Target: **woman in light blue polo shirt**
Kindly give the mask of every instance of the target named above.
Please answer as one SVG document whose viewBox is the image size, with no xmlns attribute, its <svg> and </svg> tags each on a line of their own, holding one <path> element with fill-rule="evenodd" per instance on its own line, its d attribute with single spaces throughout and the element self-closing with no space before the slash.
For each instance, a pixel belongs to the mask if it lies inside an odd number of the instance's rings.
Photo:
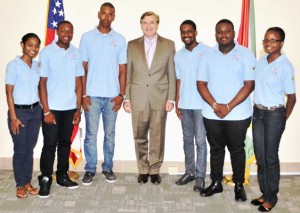
<svg viewBox="0 0 300 213">
<path fill-rule="evenodd" d="M 260 190 L 262 194 L 260 197 L 252 200 L 251 204 L 258 206 L 258 210 L 262 212 L 268 212 L 275 206 L 278 200 L 277 195 L 279 191 L 280 168 L 278 155 L 280 140 L 285 128 L 286 121 L 291 114 L 295 104 L 296 100 L 294 76 L 294 68 L 285 55 L 281 53 L 281 49 L 284 43 L 285 37 L 285 33 L 280 27 L 272 27 L 267 30 L 263 42 L 263 46 L 267 54 L 262 57 L 257 63 L 255 74 L 254 109 L 252 125 L 254 149 L 257 161 L 257 165 L 258 169 L 257 174 Z M 287 102 L 285 102 L 285 96 L 287 96 Z"/>
<path fill-rule="evenodd" d="M 33 165 L 33 150 L 36 144 L 40 128 L 42 117 L 42 109 L 39 103 L 38 87 L 39 81 L 39 69 L 38 62 L 32 59 L 39 53 L 40 45 L 40 39 L 35 33 L 28 33 L 22 37 L 21 45 L 23 52 L 23 56 L 18 56 L 12 61 L 8 63 L 6 70 L 6 77 L 5 81 L 6 85 L 6 93 L 8 108 L 8 127 L 14 144 L 13 167 L 17 190 L 16 194 L 18 198 L 26 198 L 28 193 L 32 195 L 38 194 L 38 189 L 33 187 L 31 184 Z"/>
</svg>

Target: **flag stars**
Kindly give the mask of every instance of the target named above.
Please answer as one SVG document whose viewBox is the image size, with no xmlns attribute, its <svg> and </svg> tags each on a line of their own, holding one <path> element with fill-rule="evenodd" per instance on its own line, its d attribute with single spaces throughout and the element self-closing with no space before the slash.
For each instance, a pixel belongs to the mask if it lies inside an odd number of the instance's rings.
<svg viewBox="0 0 300 213">
<path fill-rule="evenodd" d="M 57 11 L 55 7 L 52 11 L 54 15 L 58 12 Z"/>
<path fill-rule="evenodd" d="M 58 22 L 55 22 L 53 19 L 53 22 L 50 24 L 54 27 L 52 28 L 55 28 L 56 30 Z"/>
<path fill-rule="evenodd" d="M 56 7 L 60 8 L 61 3 L 58 1 L 56 1 L 55 4 Z"/>
<path fill-rule="evenodd" d="M 59 10 L 61 11 L 57 11 L 59 12 L 59 16 L 64 16 L 64 11 L 63 10 Z"/>
<path fill-rule="evenodd" d="M 57 29 L 57 24 L 63 20 L 64 20 L 64 15 L 65 17 L 63 4 L 62 0 L 50 0 L 49 3 L 48 20 L 48 27 L 51 29 Z"/>
</svg>

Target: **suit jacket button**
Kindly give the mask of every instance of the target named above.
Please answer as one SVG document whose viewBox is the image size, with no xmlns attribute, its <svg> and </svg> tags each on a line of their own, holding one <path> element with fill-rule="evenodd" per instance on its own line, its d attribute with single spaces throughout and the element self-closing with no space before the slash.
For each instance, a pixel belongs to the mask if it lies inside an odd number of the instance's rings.
<svg viewBox="0 0 300 213">
<path fill-rule="evenodd" d="M 148 87 L 148 84 L 145 86 Z"/>
</svg>

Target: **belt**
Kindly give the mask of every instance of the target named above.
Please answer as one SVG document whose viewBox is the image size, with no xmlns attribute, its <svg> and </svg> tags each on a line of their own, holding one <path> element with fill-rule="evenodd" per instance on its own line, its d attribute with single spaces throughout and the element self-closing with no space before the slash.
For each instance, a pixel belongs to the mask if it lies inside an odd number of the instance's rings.
<svg viewBox="0 0 300 213">
<path fill-rule="evenodd" d="M 280 105 L 280 104 L 275 106 L 269 107 L 264 106 L 260 104 L 255 104 L 255 106 L 259 109 L 273 111 L 278 108 L 280 108 L 284 107 L 284 105 Z"/>
<path fill-rule="evenodd" d="M 15 108 L 20 109 L 31 109 L 39 104 L 39 102 L 34 103 L 29 105 L 19 105 L 15 104 L 15 106 L 14 104 Z"/>
</svg>

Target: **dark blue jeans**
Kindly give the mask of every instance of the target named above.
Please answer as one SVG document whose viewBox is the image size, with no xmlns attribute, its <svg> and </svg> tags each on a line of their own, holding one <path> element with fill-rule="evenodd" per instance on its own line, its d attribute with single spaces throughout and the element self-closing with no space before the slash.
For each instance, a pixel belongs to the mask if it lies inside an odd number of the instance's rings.
<svg viewBox="0 0 300 213">
<path fill-rule="evenodd" d="M 245 161 L 245 149 L 244 151 L 246 133 L 249 126 L 251 122 L 251 117 L 244 120 L 225 121 L 227 120 L 212 120 L 204 118 L 204 123 L 206 130 L 207 134 L 207 138 L 210 145 L 210 157 L 211 173 L 211 177 L 212 181 L 221 181 L 223 177 L 223 170 L 225 154 L 225 148 L 227 145 L 230 155 L 233 173 L 233 180 L 236 184 L 237 182 L 244 183 Z"/>
<path fill-rule="evenodd" d="M 53 166 L 55 158 L 56 148 L 57 146 L 57 170 L 56 175 L 59 176 L 67 173 L 69 169 L 69 157 L 71 145 L 71 137 L 73 129 L 73 123 L 72 123 L 75 111 L 77 110 L 73 109 L 71 110 L 61 111 L 51 110 L 52 114 L 54 115 L 56 120 L 56 124 L 48 124 L 44 122 L 42 124 L 42 130 L 44 138 L 44 144 L 42 150 L 40 161 L 40 169 L 43 176 L 51 176 L 53 173 Z"/>
<path fill-rule="evenodd" d="M 282 134 L 284 131 L 286 122 L 285 113 L 285 107 L 279 108 L 272 111 L 259 109 L 254 106 L 253 120 L 252 126 L 254 149 L 255 154 L 257 162 L 258 171 L 257 175 L 261 193 L 262 192 L 264 200 L 274 206 L 276 205 L 278 199 L 277 194 L 279 190 L 280 170 L 278 151 L 279 151 L 279 146 Z"/>
<path fill-rule="evenodd" d="M 33 163 L 33 150 L 36 145 L 41 123 L 42 119 L 42 109 L 39 104 L 31 109 L 15 109 L 17 117 L 25 126 L 21 127 L 20 125 L 19 134 L 13 134 L 10 127 L 11 125 L 11 120 L 8 112 L 8 127 L 13 140 L 14 145 L 13 150 L 14 148 L 13 159 L 13 165 L 14 175 L 17 187 L 22 186 L 31 182 L 32 177 Z"/>
</svg>

